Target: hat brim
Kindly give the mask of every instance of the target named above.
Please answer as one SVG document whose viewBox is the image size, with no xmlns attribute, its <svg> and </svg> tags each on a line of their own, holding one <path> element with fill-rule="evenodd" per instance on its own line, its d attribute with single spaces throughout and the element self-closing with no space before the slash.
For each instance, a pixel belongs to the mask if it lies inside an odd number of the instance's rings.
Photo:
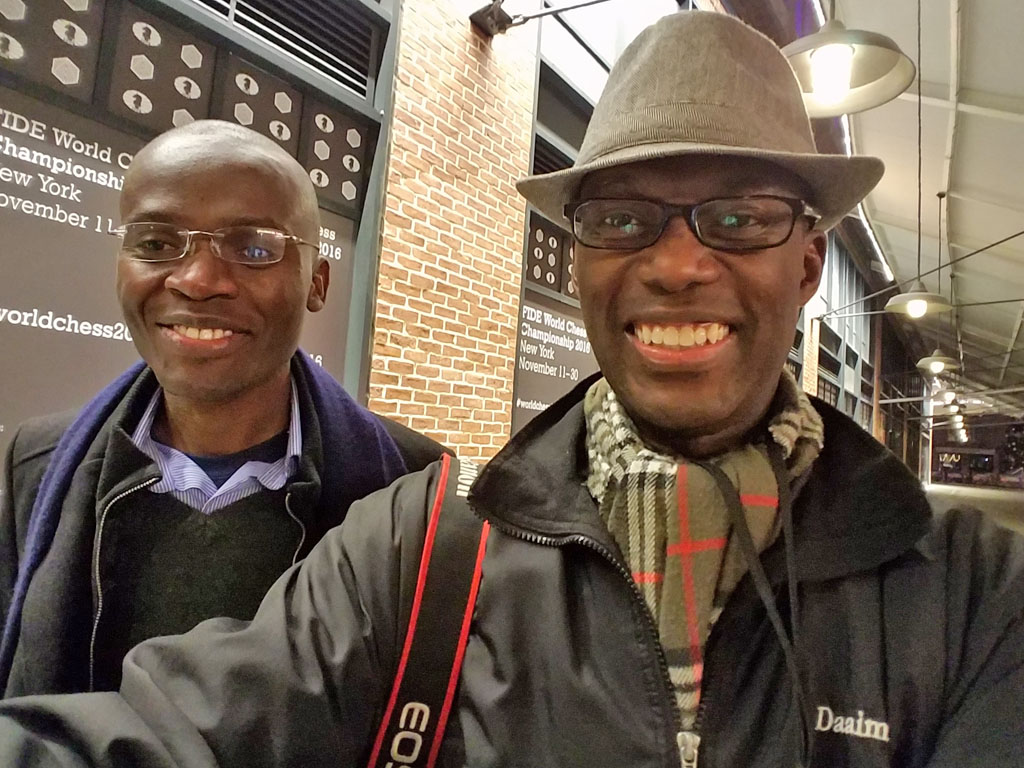
<svg viewBox="0 0 1024 768">
<path fill-rule="evenodd" d="M 580 183 L 587 174 L 599 170 L 656 159 L 693 155 L 730 156 L 760 159 L 771 162 L 794 173 L 806 183 L 811 191 L 811 198 L 807 201 L 821 217 L 815 228 L 825 231 L 841 221 L 876 185 L 884 173 L 884 163 L 876 157 L 782 152 L 708 144 L 677 142 L 666 142 L 639 145 L 616 150 L 592 161 L 559 171 L 527 177 L 517 183 L 517 190 L 548 219 L 570 230 L 570 223 L 564 218 L 564 206 L 576 199 Z"/>
</svg>

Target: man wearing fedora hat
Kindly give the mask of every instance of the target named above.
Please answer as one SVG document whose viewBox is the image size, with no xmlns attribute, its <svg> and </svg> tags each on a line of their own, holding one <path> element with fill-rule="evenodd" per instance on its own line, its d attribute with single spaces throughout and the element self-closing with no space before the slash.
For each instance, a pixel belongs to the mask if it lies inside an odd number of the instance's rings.
<svg viewBox="0 0 1024 768">
<path fill-rule="evenodd" d="M 5 765 L 290 766 L 425 765 L 463 766 L 940 767 L 1019 765 L 1024 743 L 1024 553 L 1019 540 L 970 513 L 933 516 L 917 482 L 904 466 L 844 416 L 803 394 L 783 368 L 799 309 L 813 294 L 821 274 L 827 231 L 872 188 L 883 172 L 879 160 L 817 155 L 795 77 L 775 45 L 727 15 L 687 12 L 666 17 L 640 35 L 612 70 L 574 168 L 522 181 L 524 196 L 550 218 L 567 221 L 578 241 L 577 274 L 584 319 L 602 372 L 529 423 L 479 474 L 468 496 L 481 537 L 482 574 L 472 611 L 450 608 L 461 631 L 442 709 L 399 697 L 398 676 L 420 681 L 431 673 L 404 644 L 410 609 L 437 597 L 430 570 L 474 566 L 449 555 L 420 570 L 421 551 L 431 552 L 437 515 L 473 516 L 436 501 L 450 469 L 446 460 L 369 497 L 271 590 L 252 623 L 209 621 L 187 635 L 142 643 L 126 658 L 121 693 L 14 700 L 0 704 L 0 763 Z M 377 726 L 400 710 L 391 740 Z"/>
</svg>

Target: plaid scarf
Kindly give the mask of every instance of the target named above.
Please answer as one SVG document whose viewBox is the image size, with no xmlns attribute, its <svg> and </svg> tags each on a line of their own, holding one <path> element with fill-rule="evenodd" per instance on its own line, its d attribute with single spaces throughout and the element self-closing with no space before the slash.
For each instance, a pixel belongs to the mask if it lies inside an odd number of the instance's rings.
<svg viewBox="0 0 1024 768">
<path fill-rule="evenodd" d="M 711 474 L 682 457 L 666 455 L 647 448 L 605 379 L 601 378 L 588 390 L 584 402 L 589 463 L 588 488 L 597 502 L 601 516 L 619 546 L 657 626 L 684 728 L 692 730 L 698 708 L 703 667 L 703 652 L 713 622 L 747 569 L 739 545 L 735 543 L 724 500 Z M 738 488 L 748 526 L 759 553 L 768 547 L 778 535 L 778 486 L 764 444 L 749 444 L 711 459 Z M 782 449 L 791 481 L 810 467 L 823 445 L 823 426 L 819 415 L 788 372 L 784 372 L 775 400 L 768 433 Z"/>
</svg>

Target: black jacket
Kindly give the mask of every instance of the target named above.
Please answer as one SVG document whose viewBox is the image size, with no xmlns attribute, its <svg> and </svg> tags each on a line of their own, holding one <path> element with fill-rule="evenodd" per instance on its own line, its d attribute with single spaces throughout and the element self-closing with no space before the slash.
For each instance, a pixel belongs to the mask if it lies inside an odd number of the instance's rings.
<svg viewBox="0 0 1024 768">
<path fill-rule="evenodd" d="M 1019 766 L 1024 752 L 1024 551 L 1018 538 L 969 512 L 932 517 L 916 480 L 895 458 L 842 414 L 816 402 L 824 418 L 827 442 L 794 503 L 801 620 L 800 669 L 816 734 L 812 765 L 824 768 Z M 28 766 L 137 764 L 151 766 L 355 766 L 364 764 L 396 668 L 437 470 L 430 467 L 352 506 L 348 519 L 273 587 L 252 624 L 215 619 L 178 638 L 161 638 L 140 645 L 128 655 L 121 695 L 24 699 L 0 703 L 0 763 Z M 492 523 L 478 602 L 440 765 L 678 768 L 678 717 L 650 616 L 586 490 L 581 388 L 530 423 L 482 472 L 470 495 L 476 510 Z M 715 626 L 707 648 L 699 768 L 794 767 L 800 730 L 780 645 L 748 576 L 738 585 Z M 785 560 L 780 542 L 761 556 L 786 617 Z M 57 762 L 72 752 L 89 755 L 88 762 Z"/>
<path fill-rule="evenodd" d="M 96 554 L 106 560 L 125 556 L 112 547 L 98 547 L 97 522 L 103 508 L 114 498 L 122 507 L 145 481 L 159 476 L 154 465 L 139 452 L 125 460 L 125 452 L 114 450 L 115 444 L 123 447 L 157 385 L 149 371 L 143 373 L 98 433 L 84 459 L 75 471 L 61 507 L 60 523 L 43 565 L 34 575 L 22 615 L 20 641 L 16 649 L 5 696 L 89 690 L 99 601 L 95 575 L 102 569 Z M 6 457 L 3 498 L 0 507 L 0 617 L 7 614 L 19 566 L 25 551 L 30 519 L 39 486 L 59 440 L 77 413 L 72 411 L 34 419 L 21 426 L 13 438 Z M 298 471 L 286 485 L 290 513 L 296 520 L 294 559 L 305 556 L 326 531 L 343 521 L 347 507 L 327 510 L 321 497 L 321 475 L 329 467 L 322 452 L 322 426 L 301 368 L 294 366 L 302 424 L 303 444 Z M 436 442 L 393 421 L 365 414 L 380 421 L 398 448 L 409 471 L 419 470 L 438 458 L 445 449 Z M 251 616 L 254 608 L 243 609 L 238 600 L 233 615 Z M 345 431 L 345 423 L 330 426 Z"/>
</svg>

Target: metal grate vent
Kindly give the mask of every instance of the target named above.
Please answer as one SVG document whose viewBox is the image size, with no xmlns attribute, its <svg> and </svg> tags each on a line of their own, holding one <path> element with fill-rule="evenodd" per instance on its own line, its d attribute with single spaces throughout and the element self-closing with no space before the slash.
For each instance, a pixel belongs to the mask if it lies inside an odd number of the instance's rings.
<svg viewBox="0 0 1024 768">
<path fill-rule="evenodd" d="M 343 0 L 232 0 L 193 0 L 223 16 L 237 27 L 282 50 L 307 66 L 363 98 L 369 97 L 371 81 L 376 72 L 375 51 L 375 28 L 364 14 Z"/>
<path fill-rule="evenodd" d="M 571 160 L 553 146 L 538 135 L 536 139 L 533 166 L 533 174 L 548 173 L 568 168 L 572 165 Z"/>
</svg>

